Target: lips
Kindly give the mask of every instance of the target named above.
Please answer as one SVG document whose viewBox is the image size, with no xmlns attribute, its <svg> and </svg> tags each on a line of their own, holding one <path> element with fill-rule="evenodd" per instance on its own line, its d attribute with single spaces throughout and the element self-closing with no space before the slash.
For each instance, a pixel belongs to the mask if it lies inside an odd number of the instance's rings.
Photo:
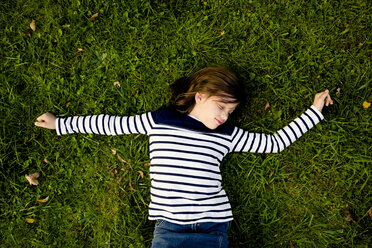
<svg viewBox="0 0 372 248">
<path fill-rule="evenodd" d="M 223 123 L 222 121 L 216 118 L 217 123 L 220 125 Z"/>
</svg>

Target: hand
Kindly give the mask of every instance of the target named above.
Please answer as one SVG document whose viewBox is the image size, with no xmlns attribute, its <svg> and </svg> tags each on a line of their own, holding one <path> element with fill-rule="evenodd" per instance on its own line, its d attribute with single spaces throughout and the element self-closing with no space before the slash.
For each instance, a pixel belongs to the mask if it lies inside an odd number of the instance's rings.
<svg viewBox="0 0 372 248">
<path fill-rule="evenodd" d="M 36 122 L 35 123 L 36 126 L 45 128 L 50 129 L 56 129 L 56 118 L 53 114 L 49 113 L 44 113 L 44 114 L 38 117 Z"/>
<path fill-rule="evenodd" d="M 327 106 L 329 106 L 329 104 L 333 104 L 333 102 L 330 96 L 329 91 L 328 89 L 323 92 L 321 92 L 316 94 L 314 99 L 313 106 L 314 106 L 321 112 L 324 106 L 324 103 Z"/>
</svg>

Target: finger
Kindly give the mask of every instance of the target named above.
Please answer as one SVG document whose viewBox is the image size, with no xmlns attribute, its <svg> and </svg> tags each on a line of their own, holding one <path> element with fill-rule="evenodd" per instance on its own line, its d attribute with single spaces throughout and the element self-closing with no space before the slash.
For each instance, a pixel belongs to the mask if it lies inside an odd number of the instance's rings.
<svg viewBox="0 0 372 248">
<path fill-rule="evenodd" d="M 35 122 L 35 124 L 34 122 L 35 126 L 41 127 L 45 127 L 45 122 Z"/>
<path fill-rule="evenodd" d="M 43 114 L 36 119 L 39 121 L 44 121 L 46 116 L 46 113 Z"/>
</svg>

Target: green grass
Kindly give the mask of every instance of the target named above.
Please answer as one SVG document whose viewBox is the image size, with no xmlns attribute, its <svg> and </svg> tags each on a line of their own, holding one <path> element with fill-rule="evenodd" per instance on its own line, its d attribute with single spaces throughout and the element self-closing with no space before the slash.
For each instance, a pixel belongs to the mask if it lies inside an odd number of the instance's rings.
<svg viewBox="0 0 372 248">
<path fill-rule="evenodd" d="M 362 108 L 363 101 L 372 101 L 371 83 L 372 33 L 372 3 L 367 0 L 325 1 L 251 1 L 88 1 L 37 1 L 8 0 L 0 2 L 0 82 L 1 101 L 0 172 L 1 197 L 0 202 L 0 247 L 150 247 L 154 223 L 146 219 L 149 196 L 148 138 L 136 135 L 109 137 L 86 135 L 56 136 L 55 132 L 34 127 L 35 118 L 48 110 L 59 116 L 94 114 L 132 115 L 155 110 L 169 101 L 169 85 L 177 78 L 188 75 L 209 64 L 225 64 L 238 73 L 247 87 L 247 102 L 232 119 L 232 123 L 251 131 L 272 133 L 287 124 L 311 105 L 315 93 L 329 88 L 335 104 L 324 111 L 325 120 L 281 154 L 230 154 L 222 163 L 223 183 L 232 204 L 234 218 L 229 235 L 231 247 L 309 247 L 367 247 L 371 242 L 372 220 L 367 211 L 372 207 L 371 110 Z M 40 172 L 39 186 L 30 186 L 23 175 Z M 126 162 L 122 162 L 110 152 L 115 148 Z M 272 115 L 263 108 L 270 101 Z M 37 31 L 32 31 L 29 26 L 34 19 Z M 36 202 L 47 196 L 51 197 L 47 203 Z M 100 13 L 94 22 L 89 18 L 95 13 Z M 114 81 L 120 81 L 121 87 L 114 87 Z M 26 218 L 36 219 L 32 224 L 26 222 Z M 336 88 L 340 88 L 341 95 L 336 97 Z M 144 179 L 137 171 L 144 171 Z"/>
</svg>

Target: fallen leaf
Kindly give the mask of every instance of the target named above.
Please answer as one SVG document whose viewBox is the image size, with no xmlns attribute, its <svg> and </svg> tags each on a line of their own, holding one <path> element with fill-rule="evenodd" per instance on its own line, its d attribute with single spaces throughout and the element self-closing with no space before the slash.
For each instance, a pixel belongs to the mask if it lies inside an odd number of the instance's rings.
<svg viewBox="0 0 372 248">
<path fill-rule="evenodd" d="M 122 168 L 119 170 L 124 171 L 125 171 L 125 168 Z"/>
<path fill-rule="evenodd" d="M 141 178 L 143 178 L 144 177 L 144 173 L 143 172 L 139 170 L 138 173 L 139 173 Z"/>
<path fill-rule="evenodd" d="M 114 155 L 118 154 L 117 153 L 116 150 L 112 149 L 111 150 Z"/>
<path fill-rule="evenodd" d="M 372 220 L 372 206 L 368 211 L 368 213 Z"/>
<path fill-rule="evenodd" d="M 66 103 L 66 108 L 68 108 L 70 106 L 71 102 L 70 101 Z"/>
<path fill-rule="evenodd" d="M 78 51 L 81 52 L 84 50 L 81 48 L 77 48 Z"/>
<path fill-rule="evenodd" d="M 371 105 L 372 104 L 366 101 L 364 101 L 363 104 L 363 108 L 366 109 L 370 107 Z"/>
<path fill-rule="evenodd" d="M 114 84 L 114 86 L 119 86 L 120 87 L 121 86 L 119 81 L 115 81 Z"/>
<path fill-rule="evenodd" d="M 270 174 L 270 179 L 273 175 L 274 173 L 271 169 Z"/>
<path fill-rule="evenodd" d="M 116 154 L 120 162 L 125 163 L 127 163 L 127 161 L 125 161 L 125 160 L 121 158 L 119 154 Z"/>
<path fill-rule="evenodd" d="M 98 13 L 93 14 L 91 17 L 92 22 L 93 21 L 98 17 Z"/>
<path fill-rule="evenodd" d="M 226 34 L 225 33 L 225 31 L 223 30 L 219 33 L 222 35 Z"/>
<path fill-rule="evenodd" d="M 46 197 L 46 198 L 38 200 L 37 201 L 41 203 L 45 203 L 49 200 L 49 196 Z"/>
<path fill-rule="evenodd" d="M 39 173 L 35 172 L 37 173 L 34 173 L 29 175 L 25 175 L 26 178 L 30 184 L 31 185 L 38 185 L 38 181 L 37 178 L 39 177 Z"/>
<path fill-rule="evenodd" d="M 319 80 L 320 76 L 320 75 L 318 75 L 317 77 Z"/>
<path fill-rule="evenodd" d="M 116 174 L 119 172 L 115 169 L 114 172 Z"/>
<path fill-rule="evenodd" d="M 55 38 L 53 42 L 55 43 L 58 43 L 58 40 L 56 39 Z"/>
<path fill-rule="evenodd" d="M 132 187 L 131 181 L 129 181 L 129 185 L 131 190 L 134 191 L 136 190 Z"/>
<path fill-rule="evenodd" d="M 63 28 L 67 28 L 65 29 L 70 28 L 70 24 L 67 24 L 63 25 Z"/>
<path fill-rule="evenodd" d="M 25 35 L 29 37 L 31 37 L 31 35 L 28 31 Z"/>
<path fill-rule="evenodd" d="M 294 248 L 294 246 L 292 242 L 290 240 L 289 243 L 290 248 Z"/>
<path fill-rule="evenodd" d="M 33 223 L 36 221 L 34 219 L 30 218 L 26 218 L 26 222 L 29 223 Z"/>
<path fill-rule="evenodd" d="M 337 88 L 336 93 L 336 97 L 339 98 L 341 97 L 340 88 Z"/>
<path fill-rule="evenodd" d="M 265 111 L 267 111 L 270 107 L 270 103 L 268 101 L 265 106 Z"/>
<path fill-rule="evenodd" d="M 149 162 L 147 163 L 145 163 L 144 166 L 151 166 L 151 163 Z"/>
<path fill-rule="evenodd" d="M 32 23 L 31 21 L 30 26 L 31 30 L 35 32 L 36 28 L 35 20 L 32 20 Z"/>
<path fill-rule="evenodd" d="M 43 162 L 47 164 L 48 162 L 47 158 L 44 158 Z"/>
</svg>

